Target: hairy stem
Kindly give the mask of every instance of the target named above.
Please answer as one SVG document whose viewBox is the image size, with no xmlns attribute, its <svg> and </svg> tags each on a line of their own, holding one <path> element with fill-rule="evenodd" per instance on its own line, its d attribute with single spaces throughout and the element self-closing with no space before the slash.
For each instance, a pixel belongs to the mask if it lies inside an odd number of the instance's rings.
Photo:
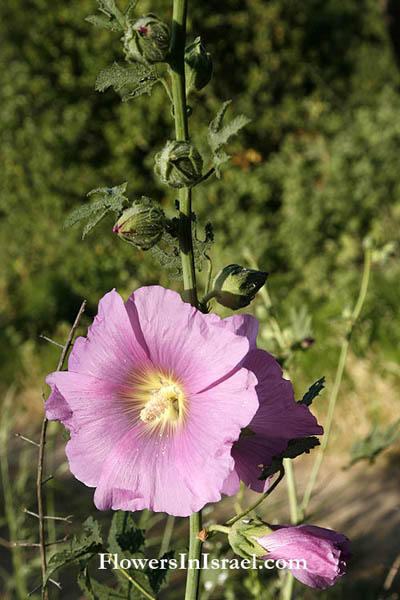
<svg viewBox="0 0 400 600">
<path fill-rule="evenodd" d="M 189 137 L 188 132 L 187 106 L 186 102 L 184 56 L 186 33 L 186 21 L 188 0 L 174 0 L 173 7 L 172 38 L 170 66 L 176 137 L 177 141 L 188 141 Z M 191 190 L 187 188 L 180 188 L 179 193 L 180 221 L 180 252 L 183 272 L 184 292 L 184 297 L 186 301 L 197 307 L 197 296 L 192 237 L 192 229 Z"/>
<path fill-rule="evenodd" d="M 172 40 L 170 65 L 176 137 L 177 141 L 188 141 L 188 127 L 185 80 L 184 56 L 186 33 L 186 23 L 188 0 L 173 0 Z M 198 306 L 192 235 L 192 227 L 191 190 L 187 188 L 180 188 L 179 193 L 179 236 L 184 288 L 184 300 L 196 307 Z M 201 511 L 190 516 L 190 531 L 189 560 L 200 560 L 202 542 L 197 536 L 201 529 Z M 200 569 L 189 569 L 187 576 L 185 600 L 194 600 L 198 599 Z"/>
</svg>

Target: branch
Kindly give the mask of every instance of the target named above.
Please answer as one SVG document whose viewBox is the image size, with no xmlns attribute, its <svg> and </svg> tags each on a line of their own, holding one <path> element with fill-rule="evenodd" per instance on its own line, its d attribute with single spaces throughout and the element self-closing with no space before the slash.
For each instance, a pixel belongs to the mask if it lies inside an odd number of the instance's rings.
<svg viewBox="0 0 400 600">
<path fill-rule="evenodd" d="M 45 518 L 52 518 L 58 520 L 64 520 L 68 522 L 70 517 L 63 518 L 57 517 L 46 517 L 44 513 L 42 489 L 44 462 L 44 454 L 45 450 L 47 426 L 48 420 L 44 417 L 42 424 L 40 439 L 36 486 L 37 493 L 38 515 L 31 513 L 25 509 L 28 514 L 32 514 L 38 518 L 39 522 L 39 539 L 42 574 L 42 599 L 49 600 L 48 591 L 46 584 L 46 570 L 47 570 L 45 533 L 44 522 Z M 62 369 L 68 352 L 72 343 L 73 339 L 86 305 L 86 299 L 82 303 L 71 329 L 67 341 L 63 347 L 57 368 L 57 372 Z"/>
</svg>

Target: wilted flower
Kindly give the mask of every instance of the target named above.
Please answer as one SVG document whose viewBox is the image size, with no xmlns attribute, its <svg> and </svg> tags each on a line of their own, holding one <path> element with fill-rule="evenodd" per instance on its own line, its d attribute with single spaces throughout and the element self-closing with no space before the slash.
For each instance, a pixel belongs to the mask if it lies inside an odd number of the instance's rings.
<svg viewBox="0 0 400 600">
<path fill-rule="evenodd" d="M 193 145 L 188 142 L 180 141 L 167 141 L 166 146 L 155 156 L 155 171 L 162 182 L 174 188 L 191 187 L 197 184 L 202 176 L 203 160 L 197 149 Z"/>
<path fill-rule="evenodd" d="M 152 14 L 148 14 L 132 23 L 129 22 L 123 38 L 125 54 L 127 59 L 151 64 L 165 61 L 168 54 L 170 39 L 169 27 L 156 16 Z"/>
<path fill-rule="evenodd" d="M 133 293 L 125 304 L 115 291 L 108 292 L 100 301 L 98 314 L 88 332 L 87 338 L 78 337 L 70 355 L 67 372 L 53 372 L 46 380 L 52 390 L 46 405 L 46 415 L 51 420 L 60 420 L 72 434 L 66 450 L 72 473 L 89 487 L 96 487 L 94 502 L 99 509 L 141 510 L 147 508 L 179 516 L 186 516 L 200 509 L 208 502 L 220 500 L 223 483 L 234 467 L 234 460 L 231 455 L 232 445 L 257 411 L 256 376 L 241 364 L 249 349 L 248 336 L 236 332 L 240 323 L 239 316 L 234 329 L 229 319 L 224 321 L 215 315 L 202 313 L 183 301 L 176 292 L 157 286 L 141 287 Z"/>
<path fill-rule="evenodd" d="M 227 320 L 238 335 L 245 335 L 249 338 L 250 350 L 243 361 L 242 366 L 254 373 L 258 381 L 256 388 L 259 402 L 259 407 L 251 422 L 242 432 L 238 441 L 233 444 L 232 455 L 235 460 L 235 469 L 226 480 L 223 491 L 228 495 L 232 495 L 238 491 L 241 480 L 252 489 L 259 492 L 265 492 L 269 486 L 269 480 L 264 481 L 258 480 L 264 468 L 271 464 L 272 457 L 280 455 L 287 447 L 289 440 L 315 435 L 322 434 L 323 430 L 314 417 L 307 406 L 295 402 L 293 388 L 290 382 L 282 377 L 282 371 L 274 357 L 267 352 L 256 348 L 256 340 L 258 328 L 258 320 L 248 315 L 244 318 L 238 314 Z"/>
<path fill-rule="evenodd" d="M 332 586 L 341 575 L 345 574 L 347 562 L 350 557 L 350 542 L 347 537 L 332 530 L 310 525 L 300 525 L 296 526 L 284 525 L 270 525 L 272 532 L 262 537 L 254 537 L 257 543 L 269 552 L 263 556 L 259 556 L 260 559 L 267 559 L 292 561 L 289 570 L 301 582 L 313 588 L 324 589 Z"/>
</svg>

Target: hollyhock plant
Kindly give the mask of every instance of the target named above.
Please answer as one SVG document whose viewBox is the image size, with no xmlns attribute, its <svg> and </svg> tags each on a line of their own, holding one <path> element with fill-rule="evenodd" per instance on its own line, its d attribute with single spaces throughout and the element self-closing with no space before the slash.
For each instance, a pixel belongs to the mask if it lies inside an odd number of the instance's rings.
<svg viewBox="0 0 400 600">
<path fill-rule="evenodd" d="M 186 516 L 201 509 L 206 503 L 220 500 L 224 481 L 234 466 L 231 450 L 241 431 L 250 421 L 258 408 L 255 375 L 241 364 L 249 349 L 248 337 L 234 332 L 229 321 L 223 321 L 215 315 L 204 314 L 182 300 L 176 292 L 158 286 L 142 287 L 132 294 L 125 305 L 119 295 L 113 290 L 100 300 L 98 314 L 89 330 L 87 338 L 77 338 L 69 359 L 68 371 L 51 373 L 46 380 L 52 390 L 46 405 L 47 418 L 60 420 L 72 434 L 66 450 L 72 473 L 88 486 L 96 487 L 94 502 L 99 509 L 120 509 L 133 511 L 147 508 L 179 516 Z"/>
<path fill-rule="evenodd" d="M 332 530 L 311 525 L 290 526 L 286 525 L 269 525 L 273 532 L 262 537 L 255 537 L 255 539 L 268 553 L 257 558 L 275 560 L 282 559 L 287 561 L 292 560 L 305 561 L 307 568 L 290 568 L 291 573 L 301 582 L 311 587 L 319 589 L 325 589 L 334 585 L 338 578 L 345 574 L 347 562 L 350 557 L 350 541 L 346 536 Z"/>
</svg>

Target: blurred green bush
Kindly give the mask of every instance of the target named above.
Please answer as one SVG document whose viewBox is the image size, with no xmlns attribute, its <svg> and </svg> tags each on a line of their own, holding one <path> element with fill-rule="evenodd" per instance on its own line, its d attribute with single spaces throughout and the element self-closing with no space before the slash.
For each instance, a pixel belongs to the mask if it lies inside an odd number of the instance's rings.
<svg viewBox="0 0 400 600">
<path fill-rule="evenodd" d="M 220 180 L 209 181 L 195 192 L 195 209 L 201 224 L 211 217 L 215 225 L 217 243 L 213 255 L 216 270 L 227 263 L 244 262 L 243 249 L 248 247 L 264 270 L 270 271 L 270 290 L 285 320 L 291 306 L 309 305 L 317 337 L 326 335 L 326 320 L 338 315 L 357 290 L 362 259 L 362 239 L 369 233 L 380 244 L 397 238 L 400 224 L 400 172 L 399 168 L 400 114 L 399 76 L 388 35 L 384 14 L 376 0 L 268 0 L 212 0 L 190 4 L 189 41 L 199 34 L 214 59 L 214 81 L 192 101 L 191 132 L 196 143 L 206 155 L 205 130 L 223 100 L 233 98 L 231 114 L 246 113 L 253 121 L 232 147 L 233 159 Z M 120 242 L 111 232 L 112 220 L 107 220 L 82 242 L 79 230 L 62 230 L 62 223 L 70 210 L 85 201 L 85 194 L 92 188 L 129 182 L 128 193 L 132 199 L 141 194 L 154 197 L 172 212 L 174 197 L 152 177 L 153 156 L 173 130 L 170 110 L 160 85 L 151 95 L 123 104 L 111 89 L 101 95 L 94 91 L 95 78 L 102 67 L 123 58 L 117 34 L 93 28 L 83 18 L 97 10 L 95 0 L 74 0 L 61 4 L 38 0 L 6 0 L 1 9 L 2 68 L 0 92 L 1 179 L 0 194 L 0 375 L 7 382 L 30 370 L 20 353 L 22 344 L 45 330 L 49 334 L 74 317 L 82 297 L 87 297 L 92 313 L 101 294 L 115 286 L 125 295 L 140 285 L 159 282 L 158 265 L 149 257 Z M 398 320 L 400 262 L 397 254 L 382 271 L 376 271 L 365 313 L 359 352 L 380 344 L 386 357 L 394 359 L 400 355 L 400 324 Z M 142 0 L 137 7 L 143 13 L 150 10 L 170 20 L 170 6 L 160 0 Z M 36 350 L 46 363 L 44 344 Z"/>
</svg>

